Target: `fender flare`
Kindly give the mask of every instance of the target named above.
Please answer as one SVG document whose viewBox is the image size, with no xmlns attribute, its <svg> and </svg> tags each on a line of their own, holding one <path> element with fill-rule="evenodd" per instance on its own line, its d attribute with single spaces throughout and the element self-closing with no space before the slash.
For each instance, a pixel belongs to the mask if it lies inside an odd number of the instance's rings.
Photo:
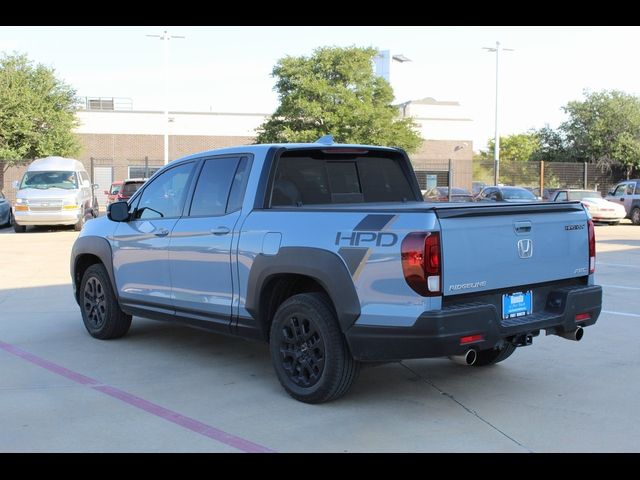
<svg viewBox="0 0 640 480">
<path fill-rule="evenodd" d="M 263 289 L 274 276 L 280 274 L 297 274 L 309 277 L 318 282 L 328 294 L 335 307 L 339 323 L 343 332 L 353 325 L 360 315 L 360 304 L 352 277 L 342 259 L 336 254 L 327 250 L 309 247 L 282 247 L 276 255 L 266 255 L 260 254 L 255 258 L 249 273 L 245 309 L 256 319 L 260 318 L 260 303 Z"/>
<path fill-rule="evenodd" d="M 77 238 L 73 246 L 71 256 L 71 272 L 74 288 L 74 295 L 78 301 L 77 291 L 81 280 L 76 277 L 76 272 L 79 258 L 85 254 L 90 254 L 98 257 L 106 269 L 116 297 L 118 297 L 118 292 L 113 271 L 112 252 L 111 246 L 105 238 L 97 236 L 85 236 Z"/>
</svg>

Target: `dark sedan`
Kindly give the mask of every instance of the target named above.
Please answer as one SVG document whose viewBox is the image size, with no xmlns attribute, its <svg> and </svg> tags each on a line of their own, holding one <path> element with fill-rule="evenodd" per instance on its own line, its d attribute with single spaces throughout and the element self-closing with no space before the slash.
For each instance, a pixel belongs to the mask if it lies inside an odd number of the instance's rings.
<svg viewBox="0 0 640 480">
<path fill-rule="evenodd" d="M 9 201 L 5 197 L 2 191 L 0 191 L 0 228 L 11 225 L 12 221 L 12 216 L 11 205 Z"/>
<path fill-rule="evenodd" d="M 476 200 L 486 202 L 490 201 L 505 202 L 533 202 L 538 201 L 537 197 L 531 192 L 525 188 L 512 186 L 491 186 L 483 189 L 478 196 Z"/>
<path fill-rule="evenodd" d="M 449 187 L 435 187 L 424 192 L 423 198 L 425 201 L 434 202 L 447 202 L 449 199 Z M 461 188 L 457 188 L 453 187 L 451 194 L 451 202 L 470 202 L 474 201 L 473 196 L 468 190 Z"/>
</svg>

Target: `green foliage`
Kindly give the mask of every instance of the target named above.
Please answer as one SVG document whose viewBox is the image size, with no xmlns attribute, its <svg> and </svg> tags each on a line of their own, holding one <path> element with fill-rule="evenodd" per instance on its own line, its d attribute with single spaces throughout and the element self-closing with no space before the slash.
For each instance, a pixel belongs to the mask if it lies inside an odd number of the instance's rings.
<svg viewBox="0 0 640 480">
<path fill-rule="evenodd" d="M 555 130 L 546 125 L 541 129 L 537 130 L 536 133 L 540 142 L 540 146 L 538 150 L 534 152 L 530 158 L 531 161 L 567 162 L 578 160 L 572 156 L 573 154 L 567 140 L 566 136 L 562 130 Z"/>
<path fill-rule="evenodd" d="M 256 143 L 314 142 L 320 137 L 327 134 L 333 135 L 336 142 L 396 146 L 411 152 L 415 150 L 423 143 L 411 118 L 399 118 L 398 108 L 392 106 L 393 90 L 387 81 L 373 74 L 372 61 L 377 52 L 374 48 L 351 48 L 325 47 L 316 49 L 310 57 L 295 57 L 289 56 L 279 60 L 271 74 L 277 79 L 275 89 L 279 93 L 280 104 L 272 116 L 259 128 Z"/>
<path fill-rule="evenodd" d="M 54 70 L 41 64 L 35 65 L 24 55 L 3 55 L 0 59 L 0 160 L 4 160 L 6 168 L 34 158 L 52 155 L 75 156 L 79 151 L 79 143 L 71 131 L 76 124 L 75 113 L 75 90 L 54 75 Z"/>
<path fill-rule="evenodd" d="M 613 90 L 609 91 L 605 90 L 593 93 L 585 91 L 583 101 L 571 101 L 562 109 L 569 115 L 569 119 L 560 126 L 560 130 L 565 134 L 573 157 L 579 160 L 593 162 L 601 166 L 609 167 L 615 163 L 619 163 L 627 167 L 628 171 L 634 168 L 640 168 L 640 98 L 620 91 Z"/>
<path fill-rule="evenodd" d="M 537 132 L 528 132 L 530 133 L 515 134 L 504 137 L 500 136 L 500 161 L 513 162 L 524 162 L 529 161 L 532 155 L 538 151 L 541 145 Z M 487 151 L 480 152 L 480 159 L 484 161 L 493 161 L 494 156 L 495 144 L 494 139 L 489 139 L 487 146 Z"/>
</svg>

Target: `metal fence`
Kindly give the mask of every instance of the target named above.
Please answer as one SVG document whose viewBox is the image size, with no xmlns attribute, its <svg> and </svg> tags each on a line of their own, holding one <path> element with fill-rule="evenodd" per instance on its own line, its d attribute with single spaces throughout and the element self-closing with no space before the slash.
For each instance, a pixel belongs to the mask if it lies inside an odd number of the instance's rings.
<svg viewBox="0 0 640 480">
<path fill-rule="evenodd" d="M 500 174 L 499 183 L 534 188 L 576 188 L 596 190 L 605 195 L 611 187 L 620 181 L 626 179 L 626 172 L 623 167 L 615 166 L 608 170 L 599 168 L 592 164 L 573 162 L 513 162 L 502 160 L 500 164 Z M 457 159 L 449 160 L 422 158 L 413 158 L 412 163 L 420 187 L 423 191 L 435 187 L 445 187 L 450 185 L 466 189 L 477 193 L 482 185 L 494 185 L 494 161 L 471 161 L 467 159 Z M 106 195 L 104 191 L 109 189 L 113 181 L 131 178 L 148 178 L 164 165 L 162 159 L 146 156 L 135 158 L 126 158 L 92 157 L 82 160 L 93 182 L 99 186 L 96 192 L 100 206 L 106 205 Z M 21 179 L 29 160 L 23 166 L 6 169 L 0 160 L 0 187 L 11 202 L 15 201 L 15 192 L 11 187 L 11 181 Z"/>
<path fill-rule="evenodd" d="M 605 195 L 614 184 L 626 178 L 624 167 L 615 165 L 610 169 L 600 168 L 593 164 L 578 162 L 528 162 L 500 161 L 499 184 L 543 189 L 554 188 L 574 188 L 592 190 L 596 190 Z M 487 185 L 494 185 L 494 161 L 482 162 L 474 161 L 473 166 L 473 182 L 483 183 Z"/>
</svg>

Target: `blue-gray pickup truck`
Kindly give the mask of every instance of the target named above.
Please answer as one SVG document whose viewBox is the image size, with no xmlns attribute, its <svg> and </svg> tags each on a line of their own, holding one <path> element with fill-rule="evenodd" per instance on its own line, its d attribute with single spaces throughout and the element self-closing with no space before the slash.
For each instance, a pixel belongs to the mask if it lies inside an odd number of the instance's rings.
<svg viewBox="0 0 640 480">
<path fill-rule="evenodd" d="M 340 398 L 354 382 L 362 364 L 445 356 L 467 365 L 486 366 L 502 361 L 542 332 L 580 341 L 585 327 L 595 324 L 601 310 L 602 287 L 594 285 L 595 241 L 593 224 L 580 203 L 437 204 L 424 202 L 408 156 L 398 148 L 323 143 L 239 146 L 200 153 L 171 162 L 152 177 L 129 201 L 110 204 L 107 216 L 87 222 L 72 249 L 71 268 L 74 290 L 86 329 L 94 337 L 107 340 L 127 333 L 133 316 L 172 321 L 214 331 L 268 342 L 275 372 L 284 389 L 294 398 L 311 404 Z"/>
</svg>

